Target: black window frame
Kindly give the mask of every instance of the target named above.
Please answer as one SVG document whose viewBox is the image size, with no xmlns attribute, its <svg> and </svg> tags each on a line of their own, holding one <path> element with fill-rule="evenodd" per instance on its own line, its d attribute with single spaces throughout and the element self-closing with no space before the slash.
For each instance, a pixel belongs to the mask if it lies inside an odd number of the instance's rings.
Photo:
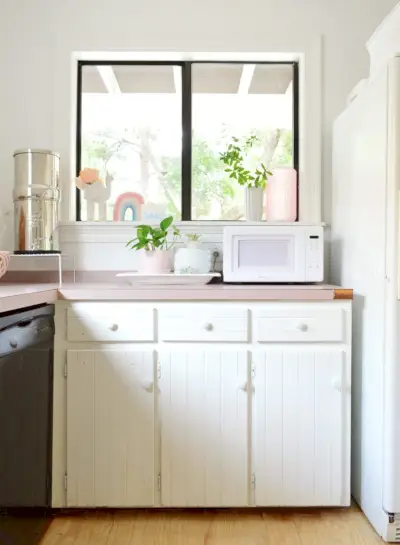
<svg viewBox="0 0 400 545">
<path fill-rule="evenodd" d="M 295 61 L 226 61 L 222 60 L 214 61 L 136 61 L 107 61 L 103 60 L 95 61 L 79 60 L 77 68 L 77 103 L 76 146 L 76 176 L 78 176 L 81 169 L 82 121 L 82 74 L 84 66 L 136 66 L 176 66 L 181 68 L 182 72 L 182 152 L 181 183 L 181 221 L 192 221 L 192 108 L 192 65 L 203 64 L 237 64 L 244 65 L 248 64 L 265 65 L 291 65 L 293 69 L 293 167 L 297 173 L 297 207 L 296 222 L 299 217 L 299 63 Z M 76 187 L 76 221 L 81 221 L 81 191 Z M 215 221 L 230 221 L 228 220 L 211 220 Z"/>
</svg>

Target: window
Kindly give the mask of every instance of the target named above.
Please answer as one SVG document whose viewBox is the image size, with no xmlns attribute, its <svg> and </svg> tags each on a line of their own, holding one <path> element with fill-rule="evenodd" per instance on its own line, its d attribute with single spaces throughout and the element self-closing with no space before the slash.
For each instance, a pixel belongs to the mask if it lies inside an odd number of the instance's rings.
<svg viewBox="0 0 400 545">
<path fill-rule="evenodd" d="M 263 161 L 267 167 L 292 166 L 298 170 L 298 65 L 292 62 L 245 63 L 239 62 L 121 62 L 79 61 L 78 71 L 77 172 L 86 167 L 99 169 L 101 182 L 77 191 L 77 220 L 107 219 L 113 221 L 139 219 L 146 221 L 156 221 L 170 214 L 177 220 L 244 220 L 244 191 L 226 172 L 220 156 L 234 137 L 241 141 L 252 134 L 256 136 L 252 160 Z"/>
</svg>

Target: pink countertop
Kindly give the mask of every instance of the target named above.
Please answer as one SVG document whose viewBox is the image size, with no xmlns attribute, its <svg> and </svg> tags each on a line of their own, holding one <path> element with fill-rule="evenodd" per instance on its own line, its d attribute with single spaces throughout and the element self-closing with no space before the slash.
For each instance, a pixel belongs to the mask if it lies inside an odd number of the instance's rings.
<svg viewBox="0 0 400 545">
<path fill-rule="evenodd" d="M 329 285 L 252 285 L 223 285 L 193 286 L 156 286 L 142 285 L 135 287 L 123 284 L 102 283 L 86 283 L 64 284 L 60 287 L 56 284 L 5 284 L 0 284 L 0 312 L 5 312 L 25 307 L 46 303 L 52 303 L 58 300 L 104 300 L 149 301 L 169 300 L 174 301 L 324 301 L 338 299 L 352 299 L 353 293 L 351 289 L 344 289 Z"/>
</svg>

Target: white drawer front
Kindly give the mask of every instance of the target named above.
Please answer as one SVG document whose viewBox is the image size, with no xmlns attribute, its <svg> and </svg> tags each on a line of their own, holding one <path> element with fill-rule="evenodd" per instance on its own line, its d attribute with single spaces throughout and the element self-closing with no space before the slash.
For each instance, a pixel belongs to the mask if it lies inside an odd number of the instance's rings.
<svg viewBox="0 0 400 545">
<path fill-rule="evenodd" d="M 177 305 L 160 310 L 159 324 L 160 340 L 165 341 L 177 341 L 212 342 L 216 341 L 235 342 L 244 342 L 248 341 L 248 311 L 244 308 L 229 308 L 219 309 L 215 307 L 200 308 L 195 305 L 190 305 L 185 307 Z"/>
<path fill-rule="evenodd" d="M 78 303 L 68 310 L 67 321 L 67 340 L 74 342 L 107 342 L 154 341 L 155 337 L 154 328 L 154 309 L 149 306 L 127 303 Z"/>
<path fill-rule="evenodd" d="M 291 308 L 290 310 L 268 309 L 256 311 L 254 314 L 254 331 L 255 341 L 260 342 L 343 342 L 345 341 L 344 317 L 341 309 L 318 310 L 314 309 L 307 310 Z"/>
</svg>

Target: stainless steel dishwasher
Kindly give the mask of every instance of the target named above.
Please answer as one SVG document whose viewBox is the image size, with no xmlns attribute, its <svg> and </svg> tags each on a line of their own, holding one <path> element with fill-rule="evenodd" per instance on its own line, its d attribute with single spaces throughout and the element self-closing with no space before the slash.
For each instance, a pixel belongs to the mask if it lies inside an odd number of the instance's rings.
<svg viewBox="0 0 400 545">
<path fill-rule="evenodd" d="M 53 372 L 54 327 L 54 305 L 46 305 L 0 315 L 0 507 L 49 507 L 51 503 L 51 475 Z"/>
</svg>

